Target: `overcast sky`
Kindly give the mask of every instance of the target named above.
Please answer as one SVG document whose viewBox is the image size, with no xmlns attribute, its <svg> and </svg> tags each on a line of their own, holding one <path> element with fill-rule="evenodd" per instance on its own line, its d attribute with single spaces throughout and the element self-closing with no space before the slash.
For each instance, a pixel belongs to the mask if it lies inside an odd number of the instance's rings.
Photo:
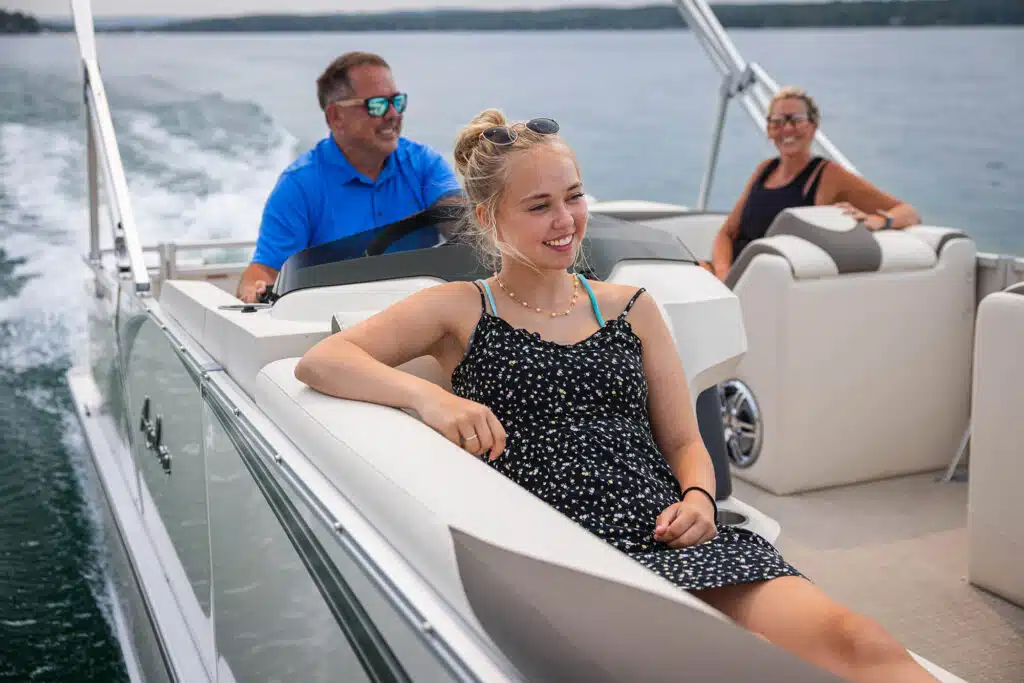
<svg viewBox="0 0 1024 683">
<path fill-rule="evenodd" d="M 381 11 L 403 9 L 424 9 L 447 7 L 483 9 L 534 8 L 569 6 L 613 6 L 624 7 L 657 4 L 669 4 L 669 0 L 291 0 L 283 3 L 278 0 L 92 0 L 94 16 L 191 16 L 232 15 L 252 13 L 326 13 L 350 11 Z M 0 8 L 10 11 L 24 11 L 42 17 L 55 17 L 70 16 L 70 0 L 0 0 Z M 729 2 L 754 3 L 763 2 L 768 0 L 725 0 Z"/>
</svg>

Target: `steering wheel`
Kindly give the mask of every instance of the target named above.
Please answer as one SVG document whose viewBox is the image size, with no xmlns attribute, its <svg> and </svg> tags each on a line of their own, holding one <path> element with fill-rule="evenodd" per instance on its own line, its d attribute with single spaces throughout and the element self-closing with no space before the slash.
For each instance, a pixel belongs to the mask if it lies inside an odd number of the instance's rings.
<svg viewBox="0 0 1024 683">
<path fill-rule="evenodd" d="M 460 204 L 435 204 L 423 211 L 411 215 L 398 221 L 385 226 L 366 248 L 364 256 L 374 256 L 382 254 L 393 244 L 406 236 L 423 229 L 435 227 L 440 223 L 446 223 L 458 220 L 463 214 L 465 207 Z"/>
</svg>

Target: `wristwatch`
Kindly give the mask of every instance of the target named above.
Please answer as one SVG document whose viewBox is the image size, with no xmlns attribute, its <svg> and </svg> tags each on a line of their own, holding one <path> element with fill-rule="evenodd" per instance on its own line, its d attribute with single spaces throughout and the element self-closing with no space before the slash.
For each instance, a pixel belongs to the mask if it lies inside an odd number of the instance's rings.
<svg viewBox="0 0 1024 683">
<path fill-rule="evenodd" d="M 888 213 L 880 210 L 875 213 L 885 219 L 885 225 L 880 229 L 884 230 L 888 230 L 892 229 L 893 225 L 893 217 Z"/>
</svg>

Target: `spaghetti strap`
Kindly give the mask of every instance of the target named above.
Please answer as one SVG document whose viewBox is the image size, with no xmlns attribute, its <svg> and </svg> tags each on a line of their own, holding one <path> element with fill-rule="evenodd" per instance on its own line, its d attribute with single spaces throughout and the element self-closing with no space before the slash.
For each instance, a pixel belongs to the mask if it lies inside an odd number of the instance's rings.
<svg viewBox="0 0 1024 683">
<path fill-rule="evenodd" d="M 621 318 L 625 318 L 639 297 L 646 291 L 645 288 L 640 288 L 631 298 L 626 305 L 624 309 L 621 313 L 619 317 Z"/>
<path fill-rule="evenodd" d="M 576 276 L 583 285 L 587 292 L 591 303 L 594 314 L 599 326 L 603 327 L 606 322 L 601 312 L 595 295 L 587 280 L 580 274 L 576 272 Z"/>
<path fill-rule="evenodd" d="M 474 282 L 481 294 L 481 301 L 482 307 L 485 313 L 487 312 L 487 304 L 489 301 L 491 314 L 497 317 L 496 308 L 496 304 L 491 290 L 488 283 L 485 280 L 479 279 Z"/>
<path fill-rule="evenodd" d="M 805 201 L 809 201 L 813 205 L 816 200 L 816 194 L 828 161 L 821 157 L 816 157 L 812 163 L 814 167 L 811 172 L 810 184 L 803 196 Z"/>
<path fill-rule="evenodd" d="M 775 157 L 764 167 L 755 184 L 757 187 L 761 187 L 766 181 L 768 177 L 776 168 L 780 162 L 780 158 Z"/>
</svg>

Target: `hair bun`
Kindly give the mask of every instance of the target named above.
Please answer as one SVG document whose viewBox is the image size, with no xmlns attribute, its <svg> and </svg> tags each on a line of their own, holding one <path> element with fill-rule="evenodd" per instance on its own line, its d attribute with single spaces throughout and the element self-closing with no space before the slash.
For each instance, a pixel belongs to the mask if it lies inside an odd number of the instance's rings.
<svg viewBox="0 0 1024 683">
<path fill-rule="evenodd" d="M 490 108 L 480 112 L 461 130 L 456 139 L 453 154 L 456 170 L 464 177 L 473 151 L 479 146 L 481 133 L 489 128 L 507 124 L 507 119 L 499 109 Z"/>
</svg>

